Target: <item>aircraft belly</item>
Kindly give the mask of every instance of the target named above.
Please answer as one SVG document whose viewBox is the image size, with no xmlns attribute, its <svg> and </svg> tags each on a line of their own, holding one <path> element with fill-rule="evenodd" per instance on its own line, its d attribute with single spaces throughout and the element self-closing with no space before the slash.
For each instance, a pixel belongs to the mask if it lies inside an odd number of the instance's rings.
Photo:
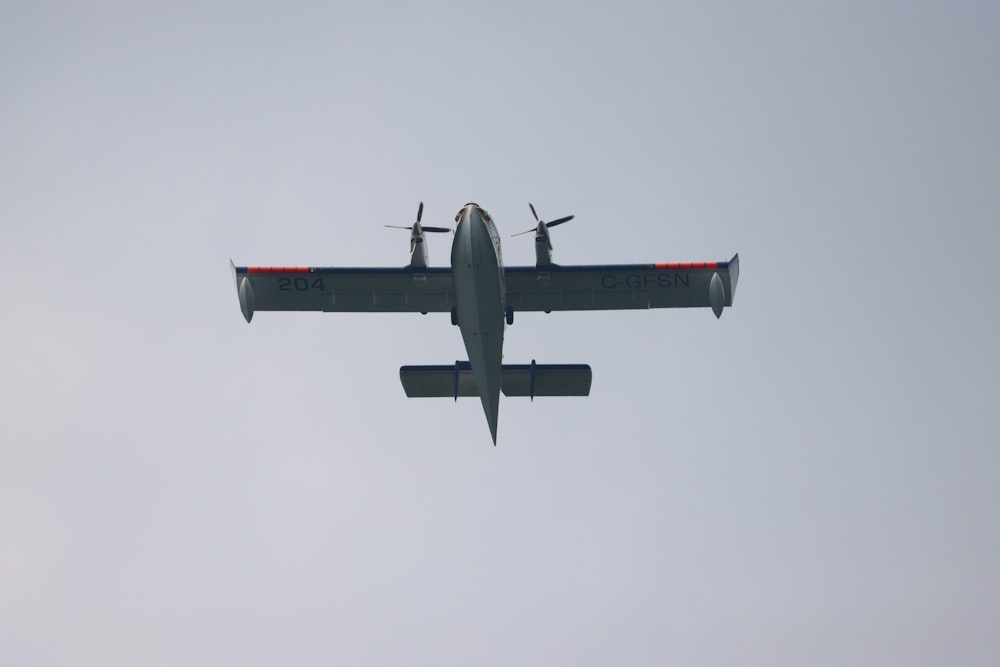
<svg viewBox="0 0 1000 667">
<path fill-rule="evenodd" d="M 499 269 L 495 249 L 482 221 L 471 214 L 459 224 L 453 246 L 452 262 L 458 321 L 482 403 L 495 441 L 501 383 L 502 349 L 504 326 L 504 317 Z"/>
</svg>

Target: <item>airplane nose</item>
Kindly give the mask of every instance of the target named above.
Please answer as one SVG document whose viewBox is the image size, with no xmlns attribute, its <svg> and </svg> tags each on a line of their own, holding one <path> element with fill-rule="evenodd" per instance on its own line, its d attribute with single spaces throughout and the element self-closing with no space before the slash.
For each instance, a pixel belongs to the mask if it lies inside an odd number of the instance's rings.
<svg viewBox="0 0 1000 667">
<path fill-rule="evenodd" d="M 476 212 L 476 208 L 474 204 L 467 204 L 460 212 L 458 219 L 458 225 L 461 226 L 464 222 L 466 227 L 470 227 L 477 217 Z"/>
</svg>

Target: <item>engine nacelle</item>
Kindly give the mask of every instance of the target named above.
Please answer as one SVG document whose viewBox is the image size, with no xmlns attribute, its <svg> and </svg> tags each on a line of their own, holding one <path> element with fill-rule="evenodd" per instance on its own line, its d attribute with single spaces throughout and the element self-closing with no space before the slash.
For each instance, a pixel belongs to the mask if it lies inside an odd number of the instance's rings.
<svg viewBox="0 0 1000 667">
<path fill-rule="evenodd" d="M 428 264 L 428 258 L 426 238 L 422 231 L 418 233 L 415 229 L 411 237 L 410 256 L 410 264 L 411 268 L 426 268 Z"/>
<path fill-rule="evenodd" d="M 428 254 L 426 248 L 426 241 L 425 232 L 429 232 L 446 233 L 452 230 L 442 227 L 426 226 L 422 226 L 421 221 L 423 210 L 423 203 L 421 202 L 418 207 L 417 218 L 413 225 L 408 227 L 402 227 L 394 225 L 384 225 L 391 228 L 409 229 L 411 233 L 410 242 L 410 267 L 417 269 L 425 269 L 428 264 Z"/>
<path fill-rule="evenodd" d="M 533 205 L 529 202 L 529 207 L 536 221 L 536 228 L 512 235 L 517 236 L 534 232 L 535 240 L 536 264 L 539 267 L 547 267 L 552 265 L 552 254 L 553 246 L 551 240 L 549 229 L 556 226 L 572 220 L 574 216 L 570 215 L 548 222 L 541 220 L 537 214 Z"/>
<path fill-rule="evenodd" d="M 536 263 L 538 267 L 546 267 L 552 265 L 552 245 L 548 230 L 544 225 L 540 224 L 535 236 L 535 241 Z"/>
</svg>

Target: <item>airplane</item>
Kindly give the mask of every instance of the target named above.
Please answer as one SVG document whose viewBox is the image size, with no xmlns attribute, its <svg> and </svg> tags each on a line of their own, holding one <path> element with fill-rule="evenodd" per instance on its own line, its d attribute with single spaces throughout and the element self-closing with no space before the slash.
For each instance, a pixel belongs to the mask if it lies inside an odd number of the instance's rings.
<svg viewBox="0 0 1000 667">
<path fill-rule="evenodd" d="M 248 324 L 256 311 L 388 312 L 450 312 L 451 324 L 459 327 L 469 359 L 446 365 L 401 366 L 400 380 L 407 397 L 480 397 L 495 447 L 496 443 L 500 392 L 508 396 L 589 396 L 592 379 L 591 367 L 584 364 L 504 364 L 502 358 L 505 325 L 513 325 L 515 311 L 542 311 L 710 307 L 718 319 L 726 306 L 731 308 L 739 274 L 739 254 L 727 261 L 565 266 L 553 263 L 550 229 L 573 219 L 572 215 L 546 222 L 539 218 L 533 205 L 529 204 L 537 225 L 521 234 L 535 233 L 536 265 L 507 267 L 503 265 L 500 236 L 491 216 L 477 203 L 468 203 L 457 212 L 454 229 L 422 225 L 423 202 L 410 229 L 410 263 L 402 267 L 374 268 L 286 266 L 236 266 L 229 261 L 242 313 Z M 425 233 L 453 232 L 450 267 L 429 267 Z"/>
</svg>

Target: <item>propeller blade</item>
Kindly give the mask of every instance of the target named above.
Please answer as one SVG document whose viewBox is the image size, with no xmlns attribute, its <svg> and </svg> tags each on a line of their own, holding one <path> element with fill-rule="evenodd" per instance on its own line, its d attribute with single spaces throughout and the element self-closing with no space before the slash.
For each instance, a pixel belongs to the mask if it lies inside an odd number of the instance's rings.
<svg viewBox="0 0 1000 667">
<path fill-rule="evenodd" d="M 549 222 L 545 223 L 546 227 L 550 228 L 558 225 L 562 224 L 571 220 L 576 216 L 571 215 Z"/>
<path fill-rule="evenodd" d="M 515 237 L 535 232 L 537 231 L 537 228 L 533 228 L 531 229 L 517 233 L 511 235 L 511 237 Z"/>
<path fill-rule="evenodd" d="M 446 227 L 428 226 L 421 226 L 421 231 L 426 232 L 433 232 L 442 233 L 451 232 L 452 230 Z M 406 226 L 388 225 L 388 224 L 383 226 L 387 228 L 402 229 L 413 231 L 413 226 Z"/>
<path fill-rule="evenodd" d="M 536 221 L 536 223 L 540 221 L 538 216 L 532 203 L 529 202 L 529 206 L 531 210 Z"/>
<path fill-rule="evenodd" d="M 423 203 L 422 201 L 419 203 L 417 215 L 416 222 L 420 222 L 422 218 L 423 208 Z"/>
</svg>

